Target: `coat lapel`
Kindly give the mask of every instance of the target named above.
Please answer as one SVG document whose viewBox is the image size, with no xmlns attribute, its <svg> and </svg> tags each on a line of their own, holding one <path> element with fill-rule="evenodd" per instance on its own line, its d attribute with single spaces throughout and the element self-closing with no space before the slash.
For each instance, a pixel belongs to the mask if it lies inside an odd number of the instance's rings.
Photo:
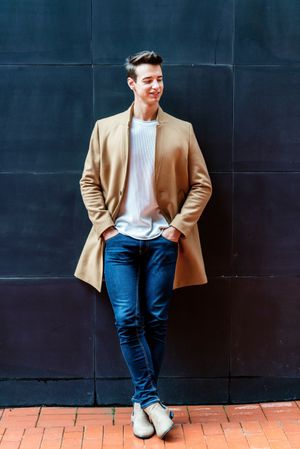
<svg viewBox="0 0 300 449">
<path fill-rule="evenodd" d="M 163 152 L 164 147 L 165 129 L 165 125 L 166 121 L 165 114 L 161 108 L 159 107 L 157 118 L 158 121 L 156 137 L 155 152 L 155 183 L 157 186 L 161 163 L 164 151 Z"/>
</svg>

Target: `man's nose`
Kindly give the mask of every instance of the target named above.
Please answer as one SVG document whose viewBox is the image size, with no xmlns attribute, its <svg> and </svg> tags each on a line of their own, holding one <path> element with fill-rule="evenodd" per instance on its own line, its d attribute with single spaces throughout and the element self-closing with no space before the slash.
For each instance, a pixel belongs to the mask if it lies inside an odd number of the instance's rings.
<svg viewBox="0 0 300 449">
<path fill-rule="evenodd" d="M 159 86 L 159 84 L 157 80 L 154 80 L 152 84 L 152 88 L 153 88 L 157 89 Z"/>
</svg>

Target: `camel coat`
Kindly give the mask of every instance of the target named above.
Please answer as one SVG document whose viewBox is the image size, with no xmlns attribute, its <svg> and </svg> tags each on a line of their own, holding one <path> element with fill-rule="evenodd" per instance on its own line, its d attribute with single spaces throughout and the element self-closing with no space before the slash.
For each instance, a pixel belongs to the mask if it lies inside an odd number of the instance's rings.
<svg viewBox="0 0 300 449">
<path fill-rule="evenodd" d="M 211 195 L 212 189 L 210 179 L 204 159 L 198 144 L 191 124 L 169 115 L 159 107 L 155 152 L 155 184 L 156 198 L 161 212 L 169 223 L 183 233 L 179 241 L 179 247 L 173 288 L 206 283 L 207 279 L 202 254 L 197 223 Z M 81 194 L 91 222 L 92 226 L 80 256 L 74 275 L 101 291 L 103 275 L 103 253 L 105 242 L 101 236 L 106 229 L 114 225 L 125 189 L 129 155 L 129 130 L 133 109 L 133 104 L 125 111 L 106 118 L 97 120 L 91 135 L 89 146 L 80 183 Z"/>
</svg>

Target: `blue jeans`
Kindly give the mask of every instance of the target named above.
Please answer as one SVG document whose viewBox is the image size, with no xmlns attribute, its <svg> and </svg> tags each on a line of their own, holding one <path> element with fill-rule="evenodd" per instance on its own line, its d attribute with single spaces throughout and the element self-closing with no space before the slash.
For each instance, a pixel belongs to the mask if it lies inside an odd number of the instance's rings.
<svg viewBox="0 0 300 449">
<path fill-rule="evenodd" d="M 163 358 L 167 325 L 169 305 L 173 289 L 173 284 L 178 248 L 178 244 L 161 236 L 150 240 L 139 240 L 119 233 L 105 241 L 104 258 L 104 274 L 108 293 L 115 317 L 115 323 L 120 343 L 121 350 L 129 370 L 135 390 L 131 399 L 132 403 L 138 401 L 143 409 L 153 403 L 160 401 L 157 388 L 158 378 Z"/>
</svg>

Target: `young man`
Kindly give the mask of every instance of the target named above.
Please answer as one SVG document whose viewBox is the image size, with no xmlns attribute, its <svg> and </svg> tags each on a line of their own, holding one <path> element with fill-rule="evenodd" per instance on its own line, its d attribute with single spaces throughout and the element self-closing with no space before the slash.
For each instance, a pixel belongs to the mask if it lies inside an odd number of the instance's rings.
<svg viewBox="0 0 300 449">
<path fill-rule="evenodd" d="M 93 130 L 80 184 L 83 200 L 93 225 L 77 265 L 75 276 L 89 283 L 101 292 L 103 270 L 123 355 L 129 369 L 135 390 L 131 400 L 133 404 L 132 422 L 134 435 L 147 439 L 155 433 L 162 439 L 173 426 L 172 413 L 161 401 L 158 393 L 157 384 L 163 357 L 170 299 L 174 288 L 207 282 L 201 250 L 197 222 L 211 195 L 212 187 L 205 163 L 191 124 L 173 117 L 162 110 L 158 104 L 163 92 L 162 58 L 154 52 L 144 51 L 127 58 L 126 65 L 128 86 L 133 91 L 134 101 L 126 111 L 97 121 Z"/>
</svg>

